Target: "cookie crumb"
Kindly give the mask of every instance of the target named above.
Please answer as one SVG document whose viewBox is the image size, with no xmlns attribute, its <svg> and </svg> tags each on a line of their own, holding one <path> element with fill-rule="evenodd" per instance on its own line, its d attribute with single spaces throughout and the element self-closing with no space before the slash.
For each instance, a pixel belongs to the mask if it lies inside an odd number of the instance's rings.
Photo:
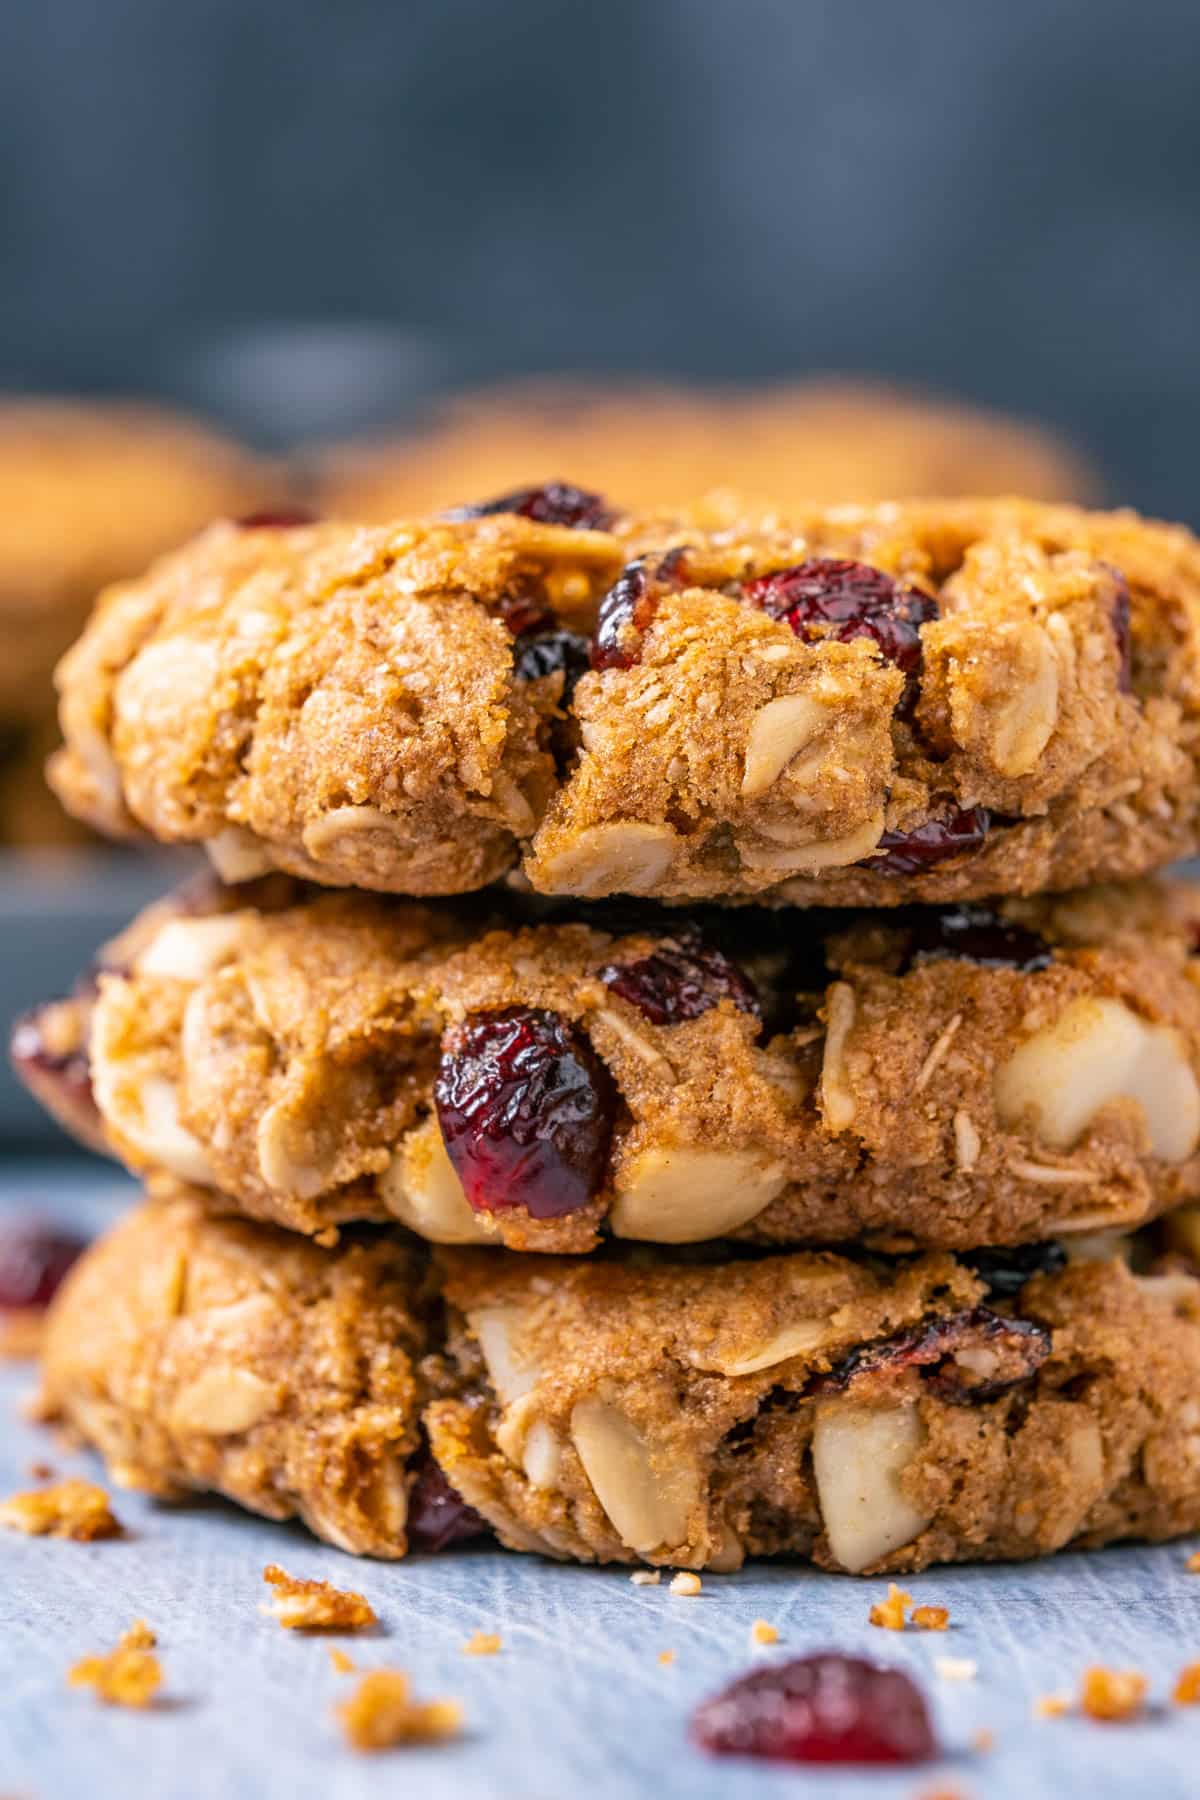
<svg viewBox="0 0 1200 1800">
<path fill-rule="evenodd" d="M 91 1686 L 98 1700 L 108 1705 L 144 1709 L 152 1703 L 163 1679 L 161 1664 L 148 1647 L 155 1642 L 154 1634 L 143 1620 L 137 1620 L 122 1636 L 116 1649 L 108 1653 L 85 1656 L 74 1664 L 68 1674 L 68 1686 Z"/>
<path fill-rule="evenodd" d="M 702 1590 L 702 1582 L 699 1575 L 690 1571 L 679 1571 L 673 1577 L 669 1585 L 669 1590 L 672 1594 L 690 1597 L 698 1596 Z"/>
<path fill-rule="evenodd" d="M 637 1569 L 629 1577 L 631 1584 L 639 1586 L 659 1585 L 662 1578 L 661 1570 Z"/>
<path fill-rule="evenodd" d="M 1186 1572 L 1195 1573 L 1200 1573 L 1200 1549 L 1190 1555 L 1187 1559 L 1185 1565 Z"/>
<path fill-rule="evenodd" d="M 660 1665 L 667 1666 L 673 1663 L 676 1657 L 676 1652 L 672 1649 L 664 1649 L 658 1655 L 657 1661 Z"/>
<path fill-rule="evenodd" d="M 756 1619 L 752 1624 L 750 1630 L 751 1644 L 756 1645 L 772 1645 L 778 1643 L 780 1634 L 775 1626 L 762 1619 Z"/>
<path fill-rule="evenodd" d="M 28 1472 L 30 1479 L 41 1482 L 47 1482 L 53 1479 L 56 1471 L 52 1465 L 40 1460 L 30 1463 Z"/>
<path fill-rule="evenodd" d="M 1187 1664 L 1180 1674 L 1172 1693 L 1172 1699 L 1176 1704 L 1185 1705 L 1200 1704 L 1200 1662 Z"/>
<path fill-rule="evenodd" d="M 347 1674 L 355 1672 L 356 1666 L 351 1657 L 343 1650 L 335 1646 L 329 1648 L 329 1659 L 336 1674 Z"/>
<path fill-rule="evenodd" d="M 0 1524 L 32 1536 L 48 1535 L 81 1542 L 117 1537 L 123 1534 L 123 1527 L 113 1513 L 106 1492 L 96 1484 L 76 1477 L 42 1489 L 17 1494 L 0 1504 Z"/>
<path fill-rule="evenodd" d="M 464 1654 L 474 1656 L 488 1656 L 497 1654 L 502 1648 L 502 1637 L 495 1633 L 487 1633 L 477 1629 L 472 1636 L 462 1647 Z"/>
<path fill-rule="evenodd" d="M 1071 1696 L 1061 1690 L 1035 1698 L 1032 1709 L 1034 1718 L 1056 1718 L 1066 1715 L 1071 1709 Z"/>
<path fill-rule="evenodd" d="M 328 1581 L 294 1578 L 273 1562 L 263 1569 L 263 1578 L 275 1591 L 271 1600 L 259 1610 L 276 1618 L 284 1629 L 353 1631 L 377 1624 L 377 1615 L 365 1597 L 354 1591 L 337 1589 Z"/>
<path fill-rule="evenodd" d="M 911 1616 L 911 1624 L 919 1630 L 946 1631 L 949 1623 L 949 1613 L 947 1608 L 939 1605 L 920 1605 L 915 1608 Z"/>
<path fill-rule="evenodd" d="M 880 1628 L 901 1632 L 905 1627 L 907 1611 L 912 1605 L 912 1596 L 898 1587 L 895 1583 L 889 1583 L 887 1600 L 872 1605 L 869 1612 L 869 1623 Z"/>
<path fill-rule="evenodd" d="M 456 1700 L 417 1702 L 412 1699 L 408 1676 L 398 1669 L 378 1668 L 363 1674 L 352 1696 L 334 1708 L 348 1743 L 358 1751 L 368 1753 L 406 1744 L 439 1742 L 457 1736 L 462 1728 L 462 1708 Z"/>
<path fill-rule="evenodd" d="M 978 1663 L 972 1658 L 936 1657 L 934 1661 L 934 1669 L 940 1679 L 948 1681 L 970 1681 L 976 1678 L 978 1671 Z"/>
<path fill-rule="evenodd" d="M 0 1318 L 0 1360 L 21 1362 L 36 1361 L 41 1355 L 45 1329 L 45 1309 L 40 1307 L 20 1307 L 6 1310 Z"/>
<path fill-rule="evenodd" d="M 972 1735 L 970 1743 L 971 1748 L 982 1755 L 988 1753 L 995 1748 L 996 1736 L 994 1731 L 986 1727 L 980 1727 Z"/>
<path fill-rule="evenodd" d="M 1094 1666 L 1085 1671 L 1081 1685 L 1080 1704 L 1082 1712 L 1093 1719 L 1109 1721 L 1125 1721 L 1135 1717 L 1142 1709 L 1147 1689 L 1147 1679 L 1136 1670 L 1117 1670 Z"/>
</svg>

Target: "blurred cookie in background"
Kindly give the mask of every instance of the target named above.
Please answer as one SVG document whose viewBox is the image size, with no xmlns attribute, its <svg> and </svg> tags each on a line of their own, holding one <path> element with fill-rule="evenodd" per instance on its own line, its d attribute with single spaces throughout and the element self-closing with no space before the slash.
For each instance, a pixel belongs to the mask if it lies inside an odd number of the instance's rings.
<svg viewBox="0 0 1200 1800">
<path fill-rule="evenodd" d="M 55 741 L 52 671 L 59 657 L 79 631 L 99 590 L 114 579 L 134 573 L 216 517 L 244 512 L 277 497 L 279 485 L 255 459 L 207 427 L 147 405 L 0 396 L 0 623 L 5 653 L 0 663 L 0 842 L 13 843 L 78 842 L 80 831 L 63 820 L 42 779 L 42 763 Z"/>
<path fill-rule="evenodd" d="M 727 390 L 542 378 L 486 389 L 451 400 L 408 434 L 332 446 L 314 460 L 315 504 L 327 515 L 378 521 L 450 507 L 551 477 L 635 498 L 640 507 L 678 507 L 706 490 L 727 487 L 734 468 L 741 497 L 785 510 L 795 504 L 1011 493 L 1046 500 L 1096 500 L 1102 489 L 1097 474 L 1076 451 L 1038 425 L 885 384 L 835 379 Z"/>
</svg>

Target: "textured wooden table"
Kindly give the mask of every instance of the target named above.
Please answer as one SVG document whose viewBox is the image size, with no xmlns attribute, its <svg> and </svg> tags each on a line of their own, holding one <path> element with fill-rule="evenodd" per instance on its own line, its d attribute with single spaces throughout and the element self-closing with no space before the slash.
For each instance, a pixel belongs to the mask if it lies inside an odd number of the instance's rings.
<svg viewBox="0 0 1200 1800">
<path fill-rule="evenodd" d="M 382 1792 L 439 1800 L 564 1800 L 686 1795 L 689 1800 L 763 1800 L 797 1792 L 888 1800 L 952 1791 L 965 1799 L 1143 1795 L 1151 1800 L 1200 1795 L 1200 1712 L 1165 1705 L 1179 1667 L 1200 1656 L 1200 1578 L 1183 1570 L 1190 1544 L 1062 1557 L 1038 1567 L 933 1571 L 909 1582 L 916 1599 L 947 1604 L 953 1623 L 947 1634 L 886 1634 L 866 1624 L 867 1609 L 885 1585 L 762 1565 L 706 1582 L 697 1600 L 630 1584 L 627 1572 L 562 1568 L 499 1552 L 470 1550 L 393 1565 L 356 1561 L 316 1543 L 298 1528 L 263 1524 L 217 1502 L 164 1510 L 130 1494 L 116 1496 L 128 1539 L 89 1546 L 1 1534 L 0 1793 L 40 1800 L 281 1796 L 334 1800 Z M 929 1696 L 948 1755 L 937 1765 L 891 1773 L 848 1773 L 709 1759 L 688 1745 L 685 1726 L 693 1703 L 751 1664 L 750 1624 L 763 1616 L 781 1632 L 776 1657 L 835 1645 L 910 1668 Z M 468 1727 L 457 1743 L 363 1759 L 346 1749 L 330 1713 L 351 1679 L 333 1672 L 326 1641 L 286 1633 L 259 1612 L 262 1566 L 268 1561 L 366 1591 L 381 1617 L 379 1635 L 343 1643 L 361 1667 L 388 1663 L 408 1670 L 420 1695 L 460 1698 Z M 166 1678 L 163 1705 L 145 1714 L 106 1709 L 64 1680 L 76 1657 L 111 1646 L 136 1615 L 157 1628 Z M 1082 1668 L 1097 1660 L 1146 1672 L 1154 1702 L 1143 1723 L 1126 1726 L 1031 1718 L 1034 1697 L 1075 1684 Z M 38 1204 L 95 1229 L 128 1191 L 115 1176 L 32 1166 L 0 1168 L 0 1205 Z M 66 1455 L 18 1417 L 31 1372 L 10 1366 L 0 1372 L 0 1493 L 27 1486 L 30 1462 L 45 1457 L 63 1472 L 99 1473 L 91 1457 Z M 494 1658 L 465 1658 L 460 1647 L 476 1629 L 501 1633 L 504 1649 Z M 951 1684 L 935 1675 L 935 1657 L 974 1658 L 977 1680 Z M 970 1748 L 981 1727 L 996 1734 L 989 1754 Z"/>
</svg>

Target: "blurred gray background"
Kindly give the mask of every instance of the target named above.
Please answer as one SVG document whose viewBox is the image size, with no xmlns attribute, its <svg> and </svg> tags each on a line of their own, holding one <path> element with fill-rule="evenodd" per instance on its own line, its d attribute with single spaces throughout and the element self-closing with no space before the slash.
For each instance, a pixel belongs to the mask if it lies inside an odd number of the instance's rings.
<svg viewBox="0 0 1200 1800">
<path fill-rule="evenodd" d="M 648 369 L 707 376 L 757 376 L 825 368 L 897 375 L 1049 419 L 1075 433 L 1100 460 L 1116 493 L 1148 508 L 1200 522 L 1195 466 L 1200 427 L 1200 361 L 1193 350 L 1200 285 L 1200 5 L 1117 0 L 610 0 L 591 5 L 519 0 L 7 0 L 0 14 L 0 385 L 147 390 L 209 409 L 267 440 L 379 422 L 446 384 L 530 369 Z"/>
</svg>

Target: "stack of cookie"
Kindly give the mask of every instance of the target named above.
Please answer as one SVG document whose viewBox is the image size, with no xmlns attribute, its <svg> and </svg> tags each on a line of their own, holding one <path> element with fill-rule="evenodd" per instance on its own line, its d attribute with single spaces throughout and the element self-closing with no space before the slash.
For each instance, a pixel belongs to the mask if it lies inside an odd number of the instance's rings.
<svg viewBox="0 0 1200 1800">
<path fill-rule="evenodd" d="M 220 879 L 154 908 L 104 951 L 76 996 L 22 1028 L 19 1058 L 44 1098 L 146 1175 L 150 1198 L 86 1256 L 57 1301 L 47 1338 L 46 1393 L 127 1481 L 160 1494 L 209 1487 L 355 1551 L 389 1557 L 487 1528 L 512 1548 L 571 1558 L 731 1570 L 749 1555 L 789 1553 L 846 1571 L 914 1570 L 940 1560 L 1011 1557 L 1200 1527 L 1200 1233 L 1187 1204 L 1200 1194 L 1200 898 L 1147 875 L 1200 837 L 1200 547 L 1185 530 L 1017 501 L 906 504 L 751 519 L 623 514 L 593 494 L 555 485 L 396 527 L 215 528 L 139 582 L 110 590 L 60 672 L 64 737 L 53 778 L 70 811 L 102 829 L 204 844 Z"/>
</svg>

